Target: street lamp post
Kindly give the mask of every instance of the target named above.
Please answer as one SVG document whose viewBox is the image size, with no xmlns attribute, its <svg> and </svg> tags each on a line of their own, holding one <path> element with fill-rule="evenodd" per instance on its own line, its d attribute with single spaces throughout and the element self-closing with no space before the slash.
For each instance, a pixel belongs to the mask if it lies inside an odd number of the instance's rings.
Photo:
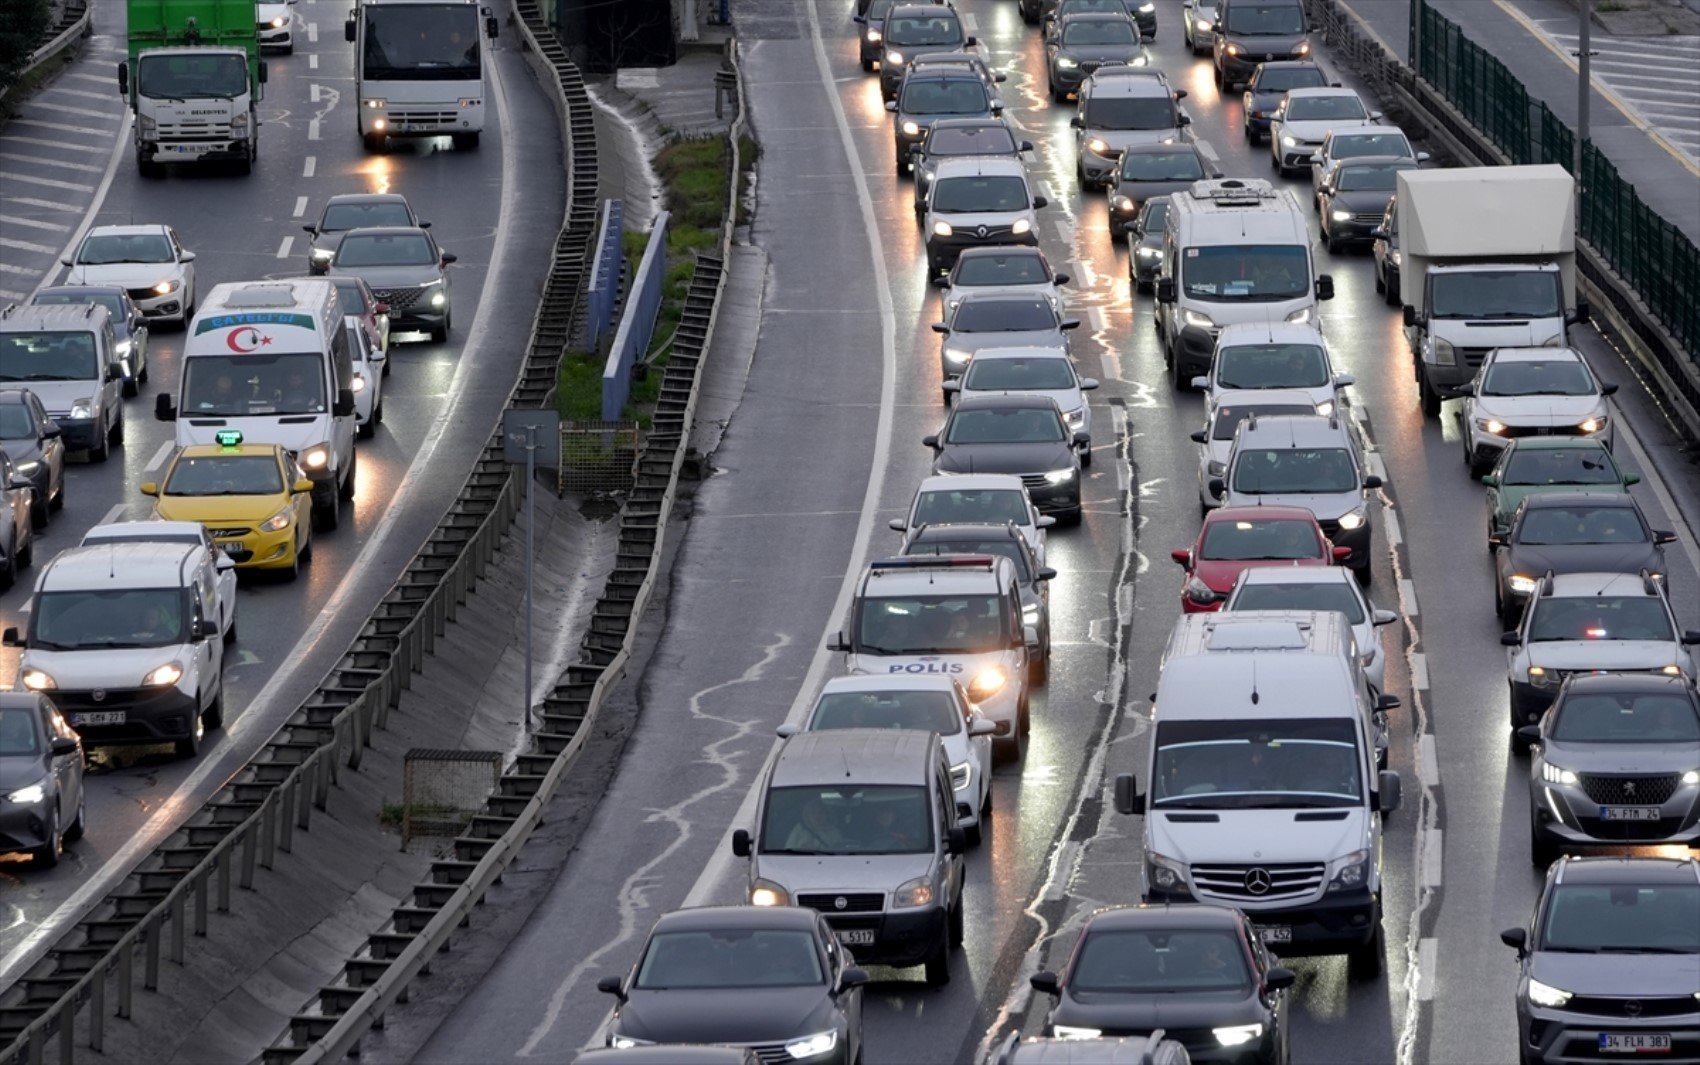
<svg viewBox="0 0 1700 1065">
<path fill-rule="evenodd" d="M 534 726 L 532 707 L 533 681 L 533 616 L 535 493 L 536 452 L 552 439 L 558 445 L 560 438 L 559 414 L 555 411 L 510 409 L 504 412 L 503 437 L 505 460 L 516 465 L 523 460 L 526 473 L 525 612 L 524 690 L 522 695 L 527 732 L 532 731 Z"/>
</svg>

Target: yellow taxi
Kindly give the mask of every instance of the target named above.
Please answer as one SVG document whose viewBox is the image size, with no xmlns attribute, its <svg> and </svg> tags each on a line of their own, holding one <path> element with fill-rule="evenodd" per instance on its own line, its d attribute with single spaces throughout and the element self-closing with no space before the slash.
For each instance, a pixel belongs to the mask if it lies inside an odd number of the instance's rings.
<svg viewBox="0 0 1700 1065">
<path fill-rule="evenodd" d="M 200 522 L 223 551 L 239 568 L 286 571 L 286 579 L 295 580 L 301 562 L 311 557 L 311 482 L 284 448 L 274 444 L 244 444 L 240 431 L 224 430 L 217 434 L 218 444 L 186 446 L 173 457 L 160 483 L 143 483 L 140 492 L 156 498 L 155 511 L 161 519 Z"/>
</svg>

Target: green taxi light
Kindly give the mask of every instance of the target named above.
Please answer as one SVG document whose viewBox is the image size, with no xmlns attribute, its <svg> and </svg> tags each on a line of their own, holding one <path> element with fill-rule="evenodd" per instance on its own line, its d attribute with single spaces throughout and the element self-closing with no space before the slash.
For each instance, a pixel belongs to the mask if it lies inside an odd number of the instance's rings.
<svg viewBox="0 0 1700 1065">
<path fill-rule="evenodd" d="M 241 445 L 243 441 L 243 433 L 239 430 L 220 430 L 215 433 L 216 442 L 221 446 L 229 448 Z"/>
</svg>

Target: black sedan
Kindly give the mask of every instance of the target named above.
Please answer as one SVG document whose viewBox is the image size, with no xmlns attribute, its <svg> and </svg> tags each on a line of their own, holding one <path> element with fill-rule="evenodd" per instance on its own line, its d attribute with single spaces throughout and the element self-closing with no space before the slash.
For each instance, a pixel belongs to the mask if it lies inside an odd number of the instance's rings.
<svg viewBox="0 0 1700 1065">
<path fill-rule="evenodd" d="M 1367 156 L 1343 159 L 1317 189 L 1317 200 L 1321 221 L 1321 231 L 1330 253 L 1337 252 L 1348 243 L 1368 244 L 1373 242 L 1382 224 L 1389 197 L 1394 193 L 1397 172 L 1418 169 L 1415 160 L 1395 157 Z"/>
<path fill-rule="evenodd" d="M 1124 150 L 1117 167 L 1115 182 L 1109 193 L 1111 232 L 1129 230 L 1148 199 L 1184 191 L 1197 181 L 1223 176 L 1206 159 L 1195 143 L 1176 144 L 1145 144 L 1131 146 Z"/>
<path fill-rule="evenodd" d="M 1078 1039 L 1149 1034 L 1158 1029 L 1185 1046 L 1192 1062 L 1288 1062 L 1287 988 L 1294 982 L 1295 973 L 1276 965 L 1245 916 L 1237 910 L 1197 904 L 1155 907 L 1119 907 L 1098 911 L 1086 923 L 1063 974 L 1042 971 L 1030 977 L 1033 988 L 1056 998 L 1047 1020 L 1048 1034 L 1058 1038 Z"/>
<path fill-rule="evenodd" d="M 46 528 L 51 512 L 63 506 L 65 448 L 59 426 L 50 418 L 34 393 L 25 389 L 0 389 L 0 449 L 10 458 L 16 472 L 32 481 L 33 489 L 31 519 L 36 529 Z"/>
<path fill-rule="evenodd" d="M 1042 513 L 1058 514 L 1064 521 L 1079 522 L 1081 515 L 1081 473 L 1078 448 L 1090 441 L 1087 433 L 1071 433 L 1055 400 L 1047 396 L 1015 394 L 965 395 L 954 404 L 940 433 L 923 438 L 923 443 L 935 451 L 934 474 L 1012 474 L 1020 476 L 1035 507 Z"/>
<path fill-rule="evenodd" d="M 859 1058 L 862 1045 L 862 987 L 868 980 L 817 911 L 792 907 L 706 907 L 674 911 L 657 921 L 636 963 L 628 975 L 603 977 L 597 988 L 619 1000 L 608 1030 L 608 1046 L 622 1048 L 659 1044 L 725 1044 L 753 1049 L 761 1059 L 847 1065 Z"/>
<path fill-rule="evenodd" d="M 1664 545 L 1675 542 L 1675 532 L 1650 529 L 1636 500 L 1627 494 L 1607 496 L 1580 492 L 1557 492 L 1528 497 L 1514 514 L 1508 534 L 1489 538 L 1496 560 L 1495 604 L 1501 618 L 1509 625 L 1515 623 L 1540 579 L 1549 572 L 1556 574 L 1593 572 L 1665 575 Z"/>
</svg>

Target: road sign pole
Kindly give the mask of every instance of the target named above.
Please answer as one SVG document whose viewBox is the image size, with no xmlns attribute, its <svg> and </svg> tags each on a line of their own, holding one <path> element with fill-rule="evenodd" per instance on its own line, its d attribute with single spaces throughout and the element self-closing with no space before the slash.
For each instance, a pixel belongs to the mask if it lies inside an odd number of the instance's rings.
<svg viewBox="0 0 1700 1065">
<path fill-rule="evenodd" d="M 526 633 L 524 687 L 525 716 L 528 731 L 534 731 L 532 714 L 533 688 L 533 580 L 535 501 L 535 479 L 536 425 L 528 425 L 526 429 L 526 488 L 527 502 L 525 575 L 526 599 Z"/>
</svg>

